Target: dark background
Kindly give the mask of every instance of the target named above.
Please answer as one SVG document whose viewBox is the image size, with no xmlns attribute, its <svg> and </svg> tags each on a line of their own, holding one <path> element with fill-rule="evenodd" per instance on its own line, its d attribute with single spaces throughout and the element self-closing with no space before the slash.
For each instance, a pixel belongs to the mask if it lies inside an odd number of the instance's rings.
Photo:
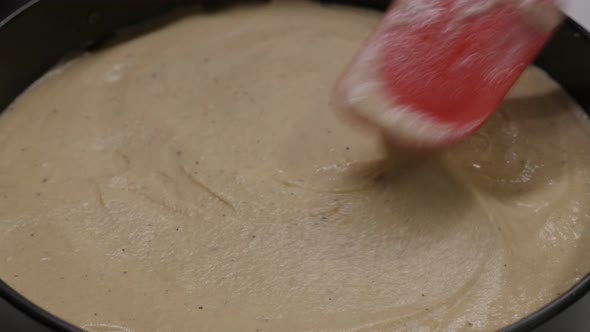
<svg viewBox="0 0 590 332">
<path fill-rule="evenodd" d="M 14 11 L 18 6 L 19 3 L 23 2 L 19 0 L 0 0 L 0 20 L 1 20 L 10 13 Z"/>
</svg>

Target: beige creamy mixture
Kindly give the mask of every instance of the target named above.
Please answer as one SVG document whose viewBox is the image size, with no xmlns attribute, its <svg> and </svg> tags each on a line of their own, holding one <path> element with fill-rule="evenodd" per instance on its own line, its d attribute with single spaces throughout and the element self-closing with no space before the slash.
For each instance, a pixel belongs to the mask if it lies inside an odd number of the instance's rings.
<svg viewBox="0 0 590 332">
<path fill-rule="evenodd" d="M 518 320 L 557 297 L 590 271 L 590 134 L 587 120 L 557 85 L 536 68 L 529 69 L 499 111 L 480 132 L 452 150 L 417 161 L 397 156 L 387 157 L 378 140 L 340 120 L 328 102 L 334 82 L 380 18 L 380 13 L 355 8 L 329 7 L 303 2 L 281 2 L 237 7 L 216 13 L 186 15 L 146 35 L 78 59 L 53 71 L 16 101 L 0 122 L 0 277 L 37 303 L 60 316 L 91 331 L 402 331 L 492 330 Z"/>
</svg>

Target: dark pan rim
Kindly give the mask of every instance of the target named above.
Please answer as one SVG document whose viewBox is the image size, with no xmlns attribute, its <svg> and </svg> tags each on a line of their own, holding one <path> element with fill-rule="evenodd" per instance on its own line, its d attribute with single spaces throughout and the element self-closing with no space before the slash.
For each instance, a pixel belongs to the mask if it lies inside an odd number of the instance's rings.
<svg viewBox="0 0 590 332">
<path fill-rule="evenodd" d="M 28 9 L 29 8 L 41 0 L 30 0 L 25 4 L 16 9 L 16 10 L 2 20 L 0 20 L 0 28 L 1 28 L 6 24 L 12 20 L 12 19 Z"/>
<path fill-rule="evenodd" d="M 539 309 L 515 322 L 501 329 L 501 332 L 529 331 L 553 318 L 590 292 L 590 271 L 586 276 L 582 278 L 574 285 L 560 296 Z M 57 332 L 84 332 L 81 328 L 77 327 L 54 315 L 32 302 L 11 287 L 0 278 L 0 299 L 2 299 L 28 317 L 48 328 Z M 30 0 L 4 19 L 0 21 L 0 29 L 11 21 L 11 20 L 39 2 L 41 0 Z M 590 32 L 588 31 L 571 18 L 567 18 L 565 24 L 578 34 L 584 39 L 590 42 Z"/>
</svg>

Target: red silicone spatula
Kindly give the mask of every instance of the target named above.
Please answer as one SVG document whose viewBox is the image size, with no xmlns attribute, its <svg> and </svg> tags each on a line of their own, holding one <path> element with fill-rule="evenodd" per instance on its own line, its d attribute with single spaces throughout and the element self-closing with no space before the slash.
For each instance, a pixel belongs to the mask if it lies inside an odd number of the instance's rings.
<svg viewBox="0 0 590 332">
<path fill-rule="evenodd" d="M 379 26 L 356 57 L 338 84 L 336 97 L 339 104 L 370 124 L 379 128 L 392 143 L 406 147 L 419 148 L 441 147 L 458 141 L 477 130 L 500 104 L 514 83 L 540 50 L 563 18 L 554 0 L 396 0 L 388 10 Z"/>
</svg>

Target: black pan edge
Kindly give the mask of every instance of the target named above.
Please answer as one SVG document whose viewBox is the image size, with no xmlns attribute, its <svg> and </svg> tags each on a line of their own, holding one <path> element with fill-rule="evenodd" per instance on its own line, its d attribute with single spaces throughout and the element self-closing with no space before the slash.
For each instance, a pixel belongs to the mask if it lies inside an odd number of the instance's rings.
<svg viewBox="0 0 590 332">
<path fill-rule="evenodd" d="M 0 53 L 0 64 L 2 71 L 0 78 L 0 110 L 2 110 L 33 82 L 40 77 L 51 67 L 60 61 L 69 52 L 90 47 L 109 37 L 116 30 L 121 27 L 131 25 L 164 12 L 175 6 L 191 3 L 200 3 L 204 0 L 135 0 L 113 1 L 89 0 L 80 1 L 70 0 L 18 0 L 23 4 L 12 14 L 0 21 L 0 42 L 11 47 L 3 47 Z"/>
<path fill-rule="evenodd" d="M 55 331 L 58 332 L 82 332 L 82 330 L 51 314 L 25 298 L 1 280 L 0 281 L 0 307 L 7 312 L 1 312 L 0 317 L 0 329 L 5 328 L 10 328 L 10 331 L 45 332 Z M 11 307 L 2 308 L 3 304 L 1 300 L 5 300 L 6 304 L 13 306 Z M 23 316 L 31 319 L 32 321 L 28 321 L 23 320 Z M 2 317 L 2 315 L 11 315 L 11 317 Z"/>
<path fill-rule="evenodd" d="M 162 12 L 177 4 L 191 1 L 139 0 L 129 0 L 117 2 L 103 2 L 96 0 L 80 2 L 57 1 L 23 0 L 20 8 L 0 22 L 0 45 L 12 45 L 0 51 L 0 63 L 3 72 L 0 76 L 0 110 L 2 110 L 33 82 L 64 56 L 68 51 L 89 45 L 89 41 L 99 41 L 117 28 L 135 23 Z M 568 18 L 563 25 L 537 58 L 535 62 L 553 78 L 590 114 L 590 33 L 574 21 Z M 0 309 L 5 304 L 12 306 L 7 312 L 13 315 L 23 315 L 31 321 L 21 326 L 4 325 L 4 321 L 10 323 L 13 317 L 9 316 L 3 317 L 4 312 L 0 310 L 0 330 L 7 327 L 13 327 L 12 331 L 43 332 L 55 331 L 62 332 L 82 332 L 82 330 L 49 313 L 25 298 L 0 279 Z M 501 330 L 501 332 L 529 331 L 547 321 L 574 303 L 590 291 L 590 273 L 564 294 L 539 310 Z M 376 0 L 325 0 L 321 2 L 337 2 L 364 6 L 382 10 L 388 5 L 388 1 Z M 39 30 L 39 26 L 48 28 Z"/>
<path fill-rule="evenodd" d="M 557 315 L 579 300 L 585 295 L 590 292 L 590 272 L 574 286 L 558 298 L 544 307 L 524 318 L 500 330 L 502 332 L 529 331 L 541 325 Z"/>
</svg>

